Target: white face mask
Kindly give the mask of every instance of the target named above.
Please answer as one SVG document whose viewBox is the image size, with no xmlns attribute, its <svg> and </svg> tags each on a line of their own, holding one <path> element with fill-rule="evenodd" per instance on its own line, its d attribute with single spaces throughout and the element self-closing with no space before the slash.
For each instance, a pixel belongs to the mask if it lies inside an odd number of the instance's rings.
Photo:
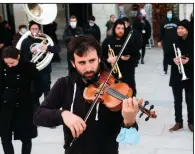
<svg viewBox="0 0 195 154">
<path fill-rule="evenodd" d="M 77 22 L 70 22 L 70 25 L 73 29 L 76 28 Z"/>
<path fill-rule="evenodd" d="M 21 31 L 22 34 L 24 34 L 28 31 L 27 30 L 26 28 L 22 28 Z"/>
<path fill-rule="evenodd" d="M 91 27 L 94 26 L 94 23 L 89 23 L 89 24 Z"/>
</svg>

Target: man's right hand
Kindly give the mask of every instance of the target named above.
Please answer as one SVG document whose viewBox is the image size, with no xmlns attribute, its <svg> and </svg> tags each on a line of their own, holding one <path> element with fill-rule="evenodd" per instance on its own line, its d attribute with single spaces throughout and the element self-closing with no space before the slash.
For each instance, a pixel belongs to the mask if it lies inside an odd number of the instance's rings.
<svg viewBox="0 0 195 154">
<path fill-rule="evenodd" d="M 61 114 L 65 125 L 71 130 L 72 135 L 75 139 L 76 136 L 77 138 L 83 133 L 86 128 L 86 124 L 83 119 L 78 116 L 74 114 L 69 111 L 63 111 L 62 114 Z"/>
</svg>

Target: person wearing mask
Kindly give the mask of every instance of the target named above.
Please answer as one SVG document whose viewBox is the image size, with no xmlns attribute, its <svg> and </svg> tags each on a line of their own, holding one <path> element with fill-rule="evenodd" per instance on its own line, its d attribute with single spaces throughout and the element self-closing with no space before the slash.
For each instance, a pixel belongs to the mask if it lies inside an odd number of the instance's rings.
<svg viewBox="0 0 195 154">
<path fill-rule="evenodd" d="M 138 130 L 138 126 L 136 122 L 136 115 L 139 109 L 135 98 L 130 98 L 123 100 L 121 110 L 114 112 L 105 106 L 103 102 L 96 104 L 96 109 L 94 109 L 86 122 L 83 120 L 92 105 L 87 102 L 83 94 L 85 89 L 91 84 L 95 85 L 97 82 L 102 72 L 109 72 L 101 60 L 101 48 L 99 43 L 92 36 L 81 36 L 71 40 L 68 46 L 68 52 L 70 52 L 70 59 L 73 66 L 68 76 L 58 79 L 52 88 L 48 96 L 34 114 L 34 121 L 37 126 L 51 127 L 63 125 L 64 136 L 65 144 L 64 143 L 65 154 L 118 154 L 119 144 L 116 139 L 122 128 L 129 130 L 131 129 Z M 70 148 L 70 144 L 73 138 L 77 139 Z M 142 99 L 139 103 L 143 103 Z"/>
<path fill-rule="evenodd" d="M 133 96 L 136 96 L 137 90 L 136 92 L 135 73 L 135 67 L 137 67 L 139 59 L 140 59 L 140 54 L 139 50 L 141 49 L 142 44 L 142 40 L 139 33 L 137 33 L 133 31 L 132 35 L 126 47 L 125 48 L 123 53 L 121 57 L 118 62 L 118 64 L 122 77 L 120 80 L 126 83 L 132 88 L 133 92 Z M 102 58 L 107 65 L 108 68 L 111 68 L 113 63 L 116 61 L 117 56 L 119 53 L 125 41 L 127 36 L 126 33 L 125 23 L 124 23 L 123 19 L 117 19 L 114 24 L 113 27 L 113 35 L 105 39 L 102 44 Z M 110 56 L 109 55 L 108 51 L 109 47 L 109 44 L 112 49 L 113 49 L 115 56 L 116 57 Z M 118 74 L 114 74 L 113 72 L 113 75 L 117 78 L 118 78 Z"/>
<path fill-rule="evenodd" d="M 194 37 L 192 33 L 190 33 L 190 22 L 185 19 L 178 23 L 177 31 L 177 35 L 178 39 L 174 42 L 177 50 L 177 48 L 179 48 L 181 52 L 181 61 L 184 68 L 184 71 L 187 78 L 186 80 L 182 80 L 183 76 L 180 72 L 179 74 L 178 65 L 179 65 L 181 69 L 181 65 L 178 55 L 176 58 L 175 52 L 173 47 L 172 50 L 171 55 L 169 59 L 169 63 L 171 66 L 170 86 L 172 87 L 172 90 L 174 98 L 175 120 L 176 124 L 171 128 L 170 127 L 170 131 L 176 131 L 182 128 L 183 128 L 182 108 L 183 96 L 183 90 L 185 90 L 185 101 L 187 105 L 187 109 L 188 125 L 189 128 L 193 133 L 194 129 Z"/>
<path fill-rule="evenodd" d="M 67 46 L 69 42 L 70 42 L 72 38 L 80 36 L 83 36 L 84 35 L 83 28 L 79 27 L 77 24 L 77 17 L 73 15 L 72 15 L 69 20 L 70 25 L 66 28 L 65 29 L 63 36 L 63 40 L 65 41 L 65 45 Z M 70 61 L 68 59 L 70 58 L 68 58 L 69 56 L 67 52 L 68 69 L 69 70 L 70 70 L 72 66 Z"/>
<path fill-rule="evenodd" d="M 133 28 L 139 31 L 142 35 L 143 42 L 141 56 L 141 64 L 144 64 L 144 60 L 146 48 L 146 44 L 149 44 L 149 40 L 151 36 L 151 26 L 149 22 L 146 18 L 146 13 L 144 9 L 140 9 L 137 15 L 137 19 L 135 20 L 133 24 Z"/>
<path fill-rule="evenodd" d="M 95 17 L 94 16 L 90 16 L 89 18 L 88 25 L 86 25 L 86 28 L 85 26 L 84 31 L 85 35 L 92 35 L 100 44 L 101 34 L 99 26 L 95 23 Z"/>
<path fill-rule="evenodd" d="M 53 53 L 54 53 L 57 51 L 55 43 L 54 42 L 54 46 L 49 45 L 48 47 L 45 43 L 39 44 L 43 41 L 40 39 L 36 38 L 36 36 L 39 36 L 40 30 L 40 25 L 37 23 L 33 21 L 30 21 L 29 24 L 29 29 L 31 33 L 31 35 L 30 35 L 22 41 L 21 48 L 21 59 L 27 62 L 30 62 L 32 58 L 32 53 L 36 51 L 37 50 L 47 51 L 47 50 Z M 51 63 L 49 63 L 45 68 L 39 71 L 39 78 L 36 83 L 36 94 L 37 98 L 40 98 L 44 93 L 44 97 L 46 97 L 50 90 L 51 78 L 51 74 L 52 70 Z M 31 48 L 31 45 L 35 43 L 39 43 L 38 44 Z"/>
<path fill-rule="evenodd" d="M 4 154 L 14 154 L 14 150 L 12 142 L 12 135 L 14 140 L 20 140 L 22 143 L 22 147 L 21 154 L 30 154 L 32 146 L 32 138 L 37 138 L 37 128 L 33 121 L 33 116 L 36 104 L 35 92 L 33 88 L 33 84 L 37 77 L 38 71 L 34 65 L 34 64 L 22 61 L 20 57 L 20 51 L 12 46 L 8 46 L 3 49 L 1 56 L 0 65 L 0 136 L 2 143 Z"/>
<path fill-rule="evenodd" d="M 105 26 L 107 27 L 106 34 L 107 37 L 112 35 L 112 28 L 115 21 L 115 15 L 111 14 L 113 15 L 110 15 L 110 17 L 109 22 L 108 20 Z"/>
<path fill-rule="evenodd" d="M 18 31 L 13 37 L 12 44 L 15 48 L 19 40 L 22 36 L 24 34 L 27 32 L 27 26 L 25 25 L 21 25 L 18 27 Z"/>
<path fill-rule="evenodd" d="M 173 13 L 171 9 L 168 9 L 167 12 L 166 17 L 163 22 L 160 26 L 159 38 L 158 42 L 158 46 L 163 48 L 163 57 L 164 55 L 163 62 L 163 71 L 162 75 L 166 75 L 167 74 L 168 66 L 168 58 L 173 46 L 173 42 L 177 39 L 177 26 L 179 22 L 180 21 L 176 18 L 174 18 Z"/>
</svg>

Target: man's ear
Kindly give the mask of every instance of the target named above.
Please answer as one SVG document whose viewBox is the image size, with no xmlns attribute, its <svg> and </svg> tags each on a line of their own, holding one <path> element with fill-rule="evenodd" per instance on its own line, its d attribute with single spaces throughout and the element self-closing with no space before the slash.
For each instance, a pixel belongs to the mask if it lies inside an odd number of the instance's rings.
<svg viewBox="0 0 195 154">
<path fill-rule="evenodd" d="M 99 58 L 99 64 L 101 62 L 101 58 Z"/>
<path fill-rule="evenodd" d="M 71 61 L 72 66 L 75 68 L 75 65 L 73 61 Z"/>
</svg>

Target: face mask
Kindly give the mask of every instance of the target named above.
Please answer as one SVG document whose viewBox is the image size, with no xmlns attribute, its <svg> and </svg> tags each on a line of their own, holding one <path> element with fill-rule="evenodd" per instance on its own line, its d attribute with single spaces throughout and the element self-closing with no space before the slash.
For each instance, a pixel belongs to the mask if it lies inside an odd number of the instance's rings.
<svg viewBox="0 0 195 154">
<path fill-rule="evenodd" d="M 70 22 L 70 26 L 73 28 L 76 28 L 77 22 Z"/>
<path fill-rule="evenodd" d="M 22 34 L 24 34 L 28 31 L 27 30 L 26 28 L 22 28 L 21 31 Z"/>
<path fill-rule="evenodd" d="M 89 23 L 89 24 L 91 27 L 94 26 L 94 23 Z"/>
<path fill-rule="evenodd" d="M 167 18 L 170 19 L 172 18 L 172 14 L 167 14 Z"/>
</svg>

